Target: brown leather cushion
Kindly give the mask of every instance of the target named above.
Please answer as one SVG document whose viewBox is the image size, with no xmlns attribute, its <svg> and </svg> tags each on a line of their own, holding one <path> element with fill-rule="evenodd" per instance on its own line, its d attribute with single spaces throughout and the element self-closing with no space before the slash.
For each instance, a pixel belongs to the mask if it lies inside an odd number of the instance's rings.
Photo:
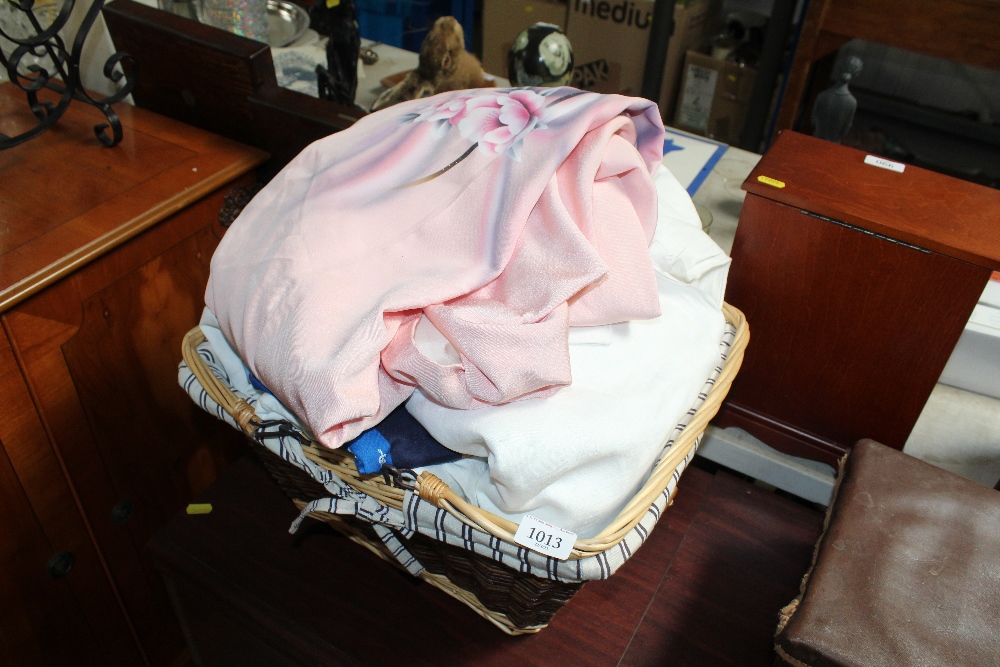
<svg viewBox="0 0 1000 667">
<path fill-rule="evenodd" d="M 831 666 L 1000 665 L 1000 493 L 869 440 L 858 442 L 843 467 L 835 497 L 828 512 L 826 529 L 818 542 L 814 565 L 803 581 L 803 594 L 787 608 L 775 642 L 778 655 L 792 665 Z"/>
</svg>

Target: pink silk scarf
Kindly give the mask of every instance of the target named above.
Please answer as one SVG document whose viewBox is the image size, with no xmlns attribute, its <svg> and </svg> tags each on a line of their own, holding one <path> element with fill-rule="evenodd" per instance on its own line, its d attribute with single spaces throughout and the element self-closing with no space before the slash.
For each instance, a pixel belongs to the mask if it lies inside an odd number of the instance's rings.
<svg viewBox="0 0 1000 667">
<path fill-rule="evenodd" d="M 657 221 L 657 200 L 651 176 L 662 159 L 663 128 L 656 106 L 646 100 L 557 88 L 464 90 L 399 104 L 361 119 L 349 129 L 309 145 L 255 197 L 225 235 L 212 260 L 205 302 L 218 319 L 222 331 L 256 376 L 330 448 L 338 447 L 379 422 L 419 385 L 429 397 L 446 406 L 467 409 L 549 394 L 571 382 L 567 326 L 599 325 L 659 316 L 657 288 L 647 249 Z M 412 340 L 422 314 L 440 331 L 458 353 L 461 363 L 440 363 L 422 354 Z"/>
</svg>

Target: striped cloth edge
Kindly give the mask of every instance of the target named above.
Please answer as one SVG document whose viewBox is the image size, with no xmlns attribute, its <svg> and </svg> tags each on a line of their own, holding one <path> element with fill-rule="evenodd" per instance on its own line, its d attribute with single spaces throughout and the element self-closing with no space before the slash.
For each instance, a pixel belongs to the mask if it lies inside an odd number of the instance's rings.
<svg viewBox="0 0 1000 667">
<path fill-rule="evenodd" d="M 332 496 L 310 502 L 292 524 L 289 531 L 294 533 L 307 515 L 314 511 L 353 515 L 371 524 L 386 547 L 412 575 L 418 576 L 424 569 L 398 538 L 408 538 L 417 532 L 450 545 L 457 546 L 492 559 L 517 571 L 547 579 L 573 583 L 609 578 L 648 538 L 670 501 L 681 475 L 695 455 L 701 440 L 699 436 L 692 450 L 678 465 L 662 493 L 658 495 L 639 522 L 617 545 L 600 553 L 576 560 L 561 561 L 508 542 L 472 527 L 409 491 L 405 495 L 402 510 L 391 508 L 342 482 L 334 473 L 307 459 L 295 437 L 285 437 L 264 439 L 261 444 L 284 461 L 303 470 L 324 486 Z M 729 323 L 720 343 L 720 360 L 692 406 L 670 436 L 657 462 L 665 456 L 703 403 L 722 370 L 736 335 L 736 329 Z M 239 425 L 220 405 L 210 398 L 183 360 L 178 367 L 179 383 L 192 400 L 204 410 L 240 430 Z M 211 371 L 224 383 L 231 384 L 206 340 L 196 348 Z M 232 390 L 254 408 L 257 399 Z"/>
</svg>

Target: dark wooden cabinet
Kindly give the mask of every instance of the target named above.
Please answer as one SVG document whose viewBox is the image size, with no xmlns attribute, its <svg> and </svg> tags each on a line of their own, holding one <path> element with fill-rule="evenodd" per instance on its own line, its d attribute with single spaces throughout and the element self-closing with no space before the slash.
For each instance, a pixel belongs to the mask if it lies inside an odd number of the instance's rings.
<svg viewBox="0 0 1000 667">
<path fill-rule="evenodd" d="M 92 126 L 104 119 L 95 109 L 75 103 L 57 124 L 41 136 L 0 154 L 0 390 L 4 416 L 0 421 L 0 582 L 0 664 L 170 665 L 185 657 L 184 642 L 162 583 L 142 549 L 164 523 L 217 477 L 244 446 L 234 432 L 198 409 L 176 385 L 181 336 L 200 318 L 211 255 L 224 232 L 217 220 L 225 195 L 234 185 L 253 182 L 253 169 L 267 158 L 266 153 L 127 105 L 116 108 L 124 126 L 123 142 L 107 149 L 95 140 Z M 35 123 L 22 93 L 6 83 L 0 87 L 0 131 L 13 136 Z"/>
<path fill-rule="evenodd" d="M 4 402 L 4 417 L 0 422 L 0 544 L 0 620 L 0 663 L 13 665 L 140 664 L 142 659 L 126 618 L 121 611 L 115 589 L 106 576 L 102 559 L 89 535 L 86 524 L 36 411 L 7 339 L 0 340 L 0 394 Z"/>
<path fill-rule="evenodd" d="M 726 300 L 745 312 L 753 334 L 741 372 L 716 420 L 717 425 L 741 427 L 775 447 L 789 453 L 834 463 L 853 443 L 867 436 L 901 450 L 993 270 L 1000 268 L 1000 192 L 907 165 L 902 173 L 865 163 L 865 153 L 786 130 L 744 183 L 747 195 L 735 237 Z"/>
</svg>

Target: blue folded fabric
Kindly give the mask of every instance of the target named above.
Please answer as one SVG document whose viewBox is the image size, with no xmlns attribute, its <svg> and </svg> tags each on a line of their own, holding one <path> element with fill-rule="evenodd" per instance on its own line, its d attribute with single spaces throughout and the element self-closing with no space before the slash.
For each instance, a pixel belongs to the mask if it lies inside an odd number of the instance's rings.
<svg viewBox="0 0 1000 667">
<path fill-rule="evenodd" d="M 247 374 L 248 380 L 252 387 L 256 389 L 267 393 L 273 395 L 273 394 L 266 386 L 262 384 L 256 376 L 247 368 Z"/>
<path fill-rule="evenodd" d="M 410 414 L 401 404 L 375 427 L 365 432 L 346 445 L 347 449 L 355 455 L 356 464 L 360 473 L 370 474 L 379 472 L 385 463 L 401 469 L 415 468 L 459 460 L 461 455 L 441 445 Z"/>
<path fill-rule="evenodd" d="M 390 443 L 374 428 L 366 431 L 349 443 L 346 448 L 354 454 L 358 471 L 362 474 L 371 474 L 380 472 L 383 464 L 394 465 Z"/>
</svg>

